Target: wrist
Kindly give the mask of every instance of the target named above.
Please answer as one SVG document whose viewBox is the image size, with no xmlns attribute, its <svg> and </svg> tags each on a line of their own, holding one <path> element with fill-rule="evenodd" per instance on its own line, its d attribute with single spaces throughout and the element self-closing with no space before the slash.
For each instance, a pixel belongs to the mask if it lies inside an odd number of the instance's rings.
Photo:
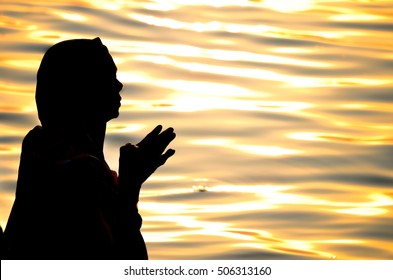
<svg viewBox="0 0 393 280">
<path fill-rule="evenodd" d="M 137 204 L 139 200 L 139 197 L 141 186 L 142 185 L 135 182 L 129 182 L 119 179 L 120 193 L 122 198 L 129 204 Z"/>
</svg>

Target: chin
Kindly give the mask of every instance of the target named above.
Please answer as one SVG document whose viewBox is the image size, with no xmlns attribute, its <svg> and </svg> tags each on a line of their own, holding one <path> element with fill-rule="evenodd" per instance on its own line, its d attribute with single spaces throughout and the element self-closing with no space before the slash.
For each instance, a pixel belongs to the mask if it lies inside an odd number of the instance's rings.
<svg viewBox="0 0 393 280">
<path fill-rule="evenodd" d="M 112 112 L 108 114 L 108 118 L 107 118 L 109 122 L 111 119 L 114 119 L 118 117 L 119 115 L 119 111 L 116 111 Z"/>
</svg>

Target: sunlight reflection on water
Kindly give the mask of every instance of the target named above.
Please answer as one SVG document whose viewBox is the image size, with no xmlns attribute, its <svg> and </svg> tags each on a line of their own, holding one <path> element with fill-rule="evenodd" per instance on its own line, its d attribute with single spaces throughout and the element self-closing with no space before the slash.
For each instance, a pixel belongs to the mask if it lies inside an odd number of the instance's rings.
<svg viewBox="0 0 393 280">
<path fill-rule="evenodd" d="M 153 0 L 125 1 L 89 0 L 52 2 L 48 1 L 4 1 L 0 2 L 0 33 L 2 37 L 0 48 L 0 223 L 4 228 L 13 202 L 21 142 L 28 130 L 38 123 L 34 103 L 35 77 L 42 55 L 50 45 L 65 39 L 100 37 L 110 50 L 119 69 L 118 78 L 123 84 L 121 116 L 109 124 L 107 132 L 106 157 L 112 168 L 117 169 L 118 147 L 128 141 L 135 143 L 158 123 L 175 128 L 178 136 L 173 145 L 177 152 L 175 157 L 145 184 L 139 208 L 144 218 L 143 233 L 152 259 L 393 259 L 393 124 L 393 58 L 391 34 L 393 30 L 391 1 L 255 0 L 207 1 Z"/>
</svg>

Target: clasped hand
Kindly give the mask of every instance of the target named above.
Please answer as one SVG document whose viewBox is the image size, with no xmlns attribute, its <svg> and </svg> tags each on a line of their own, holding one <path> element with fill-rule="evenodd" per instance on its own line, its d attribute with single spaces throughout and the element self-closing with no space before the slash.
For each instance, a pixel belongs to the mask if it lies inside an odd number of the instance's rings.
<svg viewBox="0 0 393 280">
<path fill-rule="evenodd" d="M 175 150 L 169 148 L 164 154 L 164 152 L 169 144 L 176 136 L 172 127 L 162 131 L 162 125 L 159 125 L 149 133 L 142 141 L 135 145 L 128 143 L 120 148 L 119 169 L 119 184 L 129 197 L 130 199 L 138 201 L 139 197 L 139 191 L 142 184 L 144 182 L 154 173 L 157 168 L 165 164 L 168 158 L 175 154 Z"/>
</svg>

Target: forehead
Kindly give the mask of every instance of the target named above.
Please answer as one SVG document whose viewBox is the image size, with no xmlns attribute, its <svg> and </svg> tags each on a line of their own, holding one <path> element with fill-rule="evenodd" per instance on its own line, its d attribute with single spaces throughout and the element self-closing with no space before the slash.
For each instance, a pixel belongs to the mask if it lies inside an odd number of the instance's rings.
<svg viewBox="0 0 393 280">
<path fill-rule="evenodd" d="M 94 63 L 92 63 L 95 71 L 103 71 L 107 73 L 110 72 L 116 72 L 117 68 L 111 55 L 110 55 L 106 46 L 104 46 L 100 49 L 103 50 L 99 52 L 94 58 Z"/>
</svg>

